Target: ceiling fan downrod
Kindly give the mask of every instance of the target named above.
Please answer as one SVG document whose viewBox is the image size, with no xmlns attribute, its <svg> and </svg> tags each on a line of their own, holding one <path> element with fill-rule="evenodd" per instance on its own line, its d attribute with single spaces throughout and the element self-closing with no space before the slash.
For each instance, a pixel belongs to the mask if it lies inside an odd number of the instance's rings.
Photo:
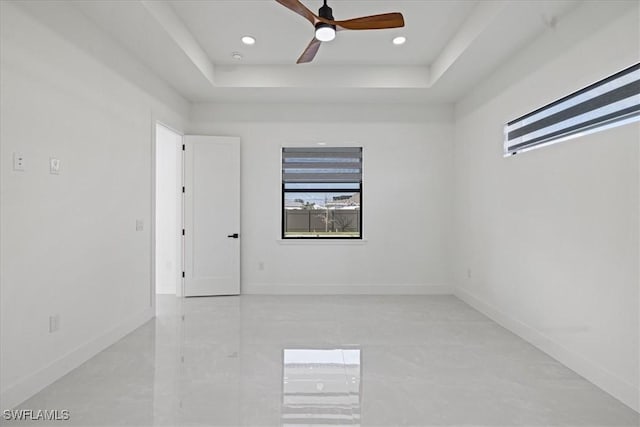
<svg viewBox="0 0 640 427">
<path fill-rule="evenodd" d="M 323 18 L 334 21 L 334 18 L 332 14 L 332 8 L 327 5 L 327 0 L 324 0 L 324 4 L 323 5 L 319 10 L 319 11 L 318 15 Z"/>
</svg>

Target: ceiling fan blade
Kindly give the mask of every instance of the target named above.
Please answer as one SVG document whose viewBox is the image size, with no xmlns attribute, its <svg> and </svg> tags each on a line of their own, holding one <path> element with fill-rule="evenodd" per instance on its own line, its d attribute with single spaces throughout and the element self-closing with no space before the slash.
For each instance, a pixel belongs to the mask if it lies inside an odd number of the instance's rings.
<svg viewBox="0 0 640 427">
<path fill-rule="evenodd" d="M 322 42 L 314 37 L 309 44 L 297 61 L 297 64 L 308 63 L 312 61 L 316 55 Z"/>
<path fill-rule="evenodd" d="M 298 0 L 275 0 L 279 3 L 300 15 L 304 17 L 314 25 L 318 21 L 318 17 Z"/>
<path fill-rule="evenodd" d="M 388 13 L 386 14 L 374 15 L 365 17 L 357 18 L 341 21 L 335 21 L 335 25 L 348 30 L 358 30 L 381 29 L 404 27 L 404 19 L 402 13 Z"/>
</svg>

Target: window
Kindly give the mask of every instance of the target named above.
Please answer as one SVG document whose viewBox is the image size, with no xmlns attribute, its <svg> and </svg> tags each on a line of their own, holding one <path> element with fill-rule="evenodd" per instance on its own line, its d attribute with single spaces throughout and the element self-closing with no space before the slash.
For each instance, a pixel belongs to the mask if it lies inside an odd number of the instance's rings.
<svg viewBox="0 0 640 427">
<path fill-rule="evenodd" d="M 542 146 L 640 120 L 640 62 L 626 69 L 508 123 L 505 127 L 504 152 L 505 156 Z"/>
<path fill-rule="evenodd" d="M 282 149 L 282 239 L 362 239 L 362 147 L 288 147 Z"/>
</svg>

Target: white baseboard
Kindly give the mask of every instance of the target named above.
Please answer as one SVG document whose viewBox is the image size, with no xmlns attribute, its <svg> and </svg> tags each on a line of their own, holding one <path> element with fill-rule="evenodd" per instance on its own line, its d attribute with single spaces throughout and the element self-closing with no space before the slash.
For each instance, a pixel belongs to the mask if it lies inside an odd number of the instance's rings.
<svg viewBox="0 0 640 427">
<path fill-rule="evenodd" d="M 359 285 L 347 284 L 330 284 L 326 285 L 318 284 L 282 284 L 260 283 L 244 283 L 241 290 L 242 294 L 277 295 L 453 295 L 453 290 L 450 286 L 446 285 L 410 284 Z"/>
<path fill-rule="evenodd" d="M 108 332 L 76 348 L 44 368 L 26 377 L 1 392 L 0 399 L 2 409 L 11 409 L 23 402 L 99 353 L 154 317 L 154 308 L 149 308 L 130 317 Z"/>
<path fill-rule="evenodd" d="M 623 379 L 618 377 L 602 367 L 597 365 L 565 347 L 534 328 L 508 315 L 466 291 L 459 288 L 454 288 L 454 295 L 496 322 L 549 355 L 631 408 L 640 413 L 640 390 Z"/>
</svg>

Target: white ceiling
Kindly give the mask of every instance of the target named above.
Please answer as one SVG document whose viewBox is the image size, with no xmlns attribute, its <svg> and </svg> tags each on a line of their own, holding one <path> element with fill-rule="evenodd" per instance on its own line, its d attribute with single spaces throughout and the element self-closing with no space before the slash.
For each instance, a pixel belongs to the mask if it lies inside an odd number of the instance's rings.
<svg viewBox="0 0 640 427">
<path fill-rule="evenodd" d="M 499 66 L 505 60 L 545 31 L 549 31 L 581 2 L 577 0 L 428 0 L 395 1 L 375 0 L 328 0 L 336 20 L 389 12 L 402 12 L 406 25 L 400 29 L 339 32 L 336 40 L 323 44 L 313 64 L 295 65 L 296 60 L 313 36 L 313 28 L 309 22 L 273 0 L 128 0 L 72 1 L 80 10 L 167 83 L 192 102 L 384 102 L 432 104 L 454 102 Z M 257 44 L 245 47 L 239 39 L 244 35 L 255 36 Z M 396 35 L 405 35 L 408 40 L 404 46 L 395 46 L 390 42 Z M 321 0 L 302 0 L 314 12 L 321 6 Z M 233 51 L 244 56 L 241 62 L 232 58 Z"/>
<path fill-rule="evenodd" d="M 443 46 L 454 34 L 471 11 L 476 1 L 465 0 L 435 1 L 362 1 L 328 0 L 333 9 L 334 18 L 338 19 L 372 15 L 389 12 L 402 12 L 406 20 L 404 28 L 373 31 L 347 31 L 338 33 L 338 40 L 323 45 L 317 59 L 317 64 L 330 65 L 419 65 L 431 63 L 437 57 Z M 243 64 L 260 65 L 291 65 L 296 61 L 313 36 L 313 27 L 309 22 L 272 0 L 244 1 L 174 1 L 170 2 L 176 13 L 191 31 L 202 47 L 216 64 L 237 64 L 230 54 L 236 50 L 244 55 Z M 259 42 L 250 48 L 242 44 L 239 37 L 246 34 L 254 36 Z M 390 41 L 397 35 L 405 35 L 410 42 L 401 47 L 394 46 Z M 322 4 L 321 0 L 306 0 L 305 4 L 315 13 Z"/>
</svg>

